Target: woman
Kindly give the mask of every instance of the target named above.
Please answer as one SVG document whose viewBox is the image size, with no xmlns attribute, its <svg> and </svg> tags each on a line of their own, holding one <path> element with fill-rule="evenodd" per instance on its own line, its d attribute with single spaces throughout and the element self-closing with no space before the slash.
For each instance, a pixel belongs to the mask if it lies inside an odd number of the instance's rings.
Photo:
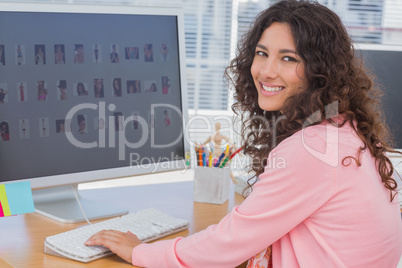
<svg viewBox="0 0 402 268">
<path fill-rule="evenodd" d="M 56 132 L 59 133 L 65 133 L 65 120 L 63 119 L 59 119 L 61 120 L 56 120 Z"/>
<path fill-rule="evenodd" d="M 141 92 L 140 81 L 141 80 L 134 80 L 134 93 L 139 93 Z"/>
<path fill-rule="evenodd" d="M 169 78 L 166 76 L 162 76 L 162 94 L 167 94 L 169 93 L 170 83 Z"/>
<path fill-rule="evenodd" d="M 44 46 L 40 45 L 35 46 L 37 47 L 36 51 L 35 60 L 35 64 L 38 65 L 42 65 L 46 63 L 45 59 Z"/>
<path fill-rule="evenodd" d="M 66 90 L 67 86 L 67 81 L 65 80 L 60 80 L 57 87 L 59 88 L 60 93 L 59 97 L 60 95 L 60 100 L 67 100 L 67 94 Z"/>
<path fill-rule="evenodd" d="M 75 45 L 74 56 L 74 63 L 78 63 L 79 64 L 84 63 L 84 49 L 82 44 L 77 44 Z"/>
<path fill-rule="evenodd" d="M 21 65 L 24 64 L 24 60 L 23 53 L 21 45 L 17 45 L 16 53 L 17 57 L 17 65 Z"/>
<path fill-rule="evenodd" d="M 82 83 L 78 83 L 77 86 L 77 92 L 78 96 L 86 96 L 88 95 L 88 91 L 85 88 L 84 84 Z"/>
<path fill-rule="evenodd" d="M 99 49 L 97 44 L 94 45 L 94 51 L 93 49 L 94 55 L 95 63 L 98 63 L 99 57 Z"/>
<path fill-rule="evenodd" d="M 9 133 L 9 126 L 7 122 L 3 121 L 0 123 L 0 127 L 1 137 L 3 141 L 9 141 L 10 138 Z"/>
<path fill-rule="evenodd" d="M 104 90 L 103 79 L 101 78 L 97 78 L 99 79 L 94 79 L 94 94 L 95 98 L 103 98 L 104 96 Z"/>
<path fill-rule="evenodd" d="M 48 92 L 46 88 L 45 87 L 45 81 L 38 81 L 37 92 L 38 90 L 38 100 L 41 101 L 45 101 L 47 100 L 47 96 Z"/>
<path fill-rule="evenodd" d="M 112 47 L 112 52 L 110 54 L 110 59 L 111 63 L 119 63 L 119 55 L 117 51 L 116 52 L 117 48 L 115 44 L 113 44 Z"/>
<path fill-rule="evenodd" d="M 5 101 L 4 102 L 7 93 L 8 93 L 7 91 L 1 88 L 0 89 L 0 103 L 4 103 Z"/>
<path fill-rule="evenodd" d="M 136 93 L 140 93 L 140 80 L 130 80 L 128 81 L 127 82 L 127 93 L 131 94 Z"/>
<path fill-rule="evenodd" d="M 78 129 L 78 133 L 81 134 L 86 134 L 86 120 L 84 116 L 85 115 L 80 114 L 78 116 L 77 114 Z"/>
<path fill-rule="evenodd" d="M 60 45 L 55 45 L 55 64 L 64 64 L 65 62 L 64 57 L 65 59 L 64 54 L 64 45 L 62 45 L 58 44 Z"/>
<path fill-rule="evenodd" d="M 260 180 L 253 185 L 253 190 L 241 205 L 235 208 L 218 224 L 188 237 L 148 244 L 142 243 L 132 234 L 112 231 L 102 231 L 90 238 L 86 245 L 103 245 L 110 248 L 121 257 L 137 266 L 156 267 L 234 267 L 249 259 L 248 267 L 396 267 L 402 252 L 402 228 L 395 180 L 391 176 L 394 167 L 384 153 L 392 150 L 388 142 L 386 129 L 381 118 L 377 100 L 372 97 L 377 91 L 355 57 L 351 41 L 339 18 L 326 7 L 304 1 L 289 0 L 278 2 L 260 14 L 251 29 L 242 40 L 238 53 L 227 70 L 234 82 L 236 104 L 232 107 L 242 115 L 244 152 L 253 157 L 253 168 Z"/>
<path fill-rule="evenodd" d="M 152 83 L 149 88 L 144 91 L 147 92 L 156 92 L 157 90 L 156 84 L 154 83 Z"/>
<path fill-rule="evenodd" d="M 153 49 L 152 44 L 145 44 L 144 49 L 144 58 L 145 62 L 153 62 Z"/>
<path fill-rule="evenodd" d="M 119 78 L 114 78 L 113 81 L 113 88 L 114 96 L 116 97 L 120 97 L 122 96 L 121 79 Z"/>
<path fill-rule="evenodd" d="M 24 84 L 22 83 L 20 83 L 19 90 L 19 100 L 22 102 L 26 101 L 25 100 L 25 93 Z"/>
<path fill-rule="evenodd" d="M 168 115 L 168 111 L 166 109 L 164 112 L 164 122 L 166 127 L 170 126 L 171 122 L 171 121 Z"/>
</svg>

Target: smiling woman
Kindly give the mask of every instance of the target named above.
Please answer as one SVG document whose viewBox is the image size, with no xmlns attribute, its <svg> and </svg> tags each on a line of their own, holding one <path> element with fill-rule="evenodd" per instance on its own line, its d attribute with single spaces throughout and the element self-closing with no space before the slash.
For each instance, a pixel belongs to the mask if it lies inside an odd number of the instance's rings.
<svg viewBox="0 0 402 268">
<path fill-rule="evenodd" d="M 252 186 L 252 191 L 241 205 L 235 208 L 217 224 L 191 236 L 148 244 L 142 243 L 133 234 L 102 231 L 87 240 L 87 245 L 104 245 L 129 262 L 141 267 L 235 267 L 248 259 L 248 267 L 284 267 L 288 268 L 305 267 L 396 267 L 402 252 L 402 230 L 399 206 L 396 195 L 396 183 L 392 176 L 393 167 L 385 153 L 393 151 L 389 145 L 386 127 L 383 123 L 379 106 L 380 100 L 374 97 L 378 92 L 365 72 L 362 64 L 355 58 L 352 43 L 339 17 L 332 11 L 316 2 L 304 0 L 282 0 L 260 13 L 250 30 L 241 41 L 237 55 L 226 70 L 235 91 L 234 111 L 240 114 L 242 122 L 243 150 L 253 158 L 252 167 L 259 179 Z M 281 160 L 282 165 L 277 165 L 276 159 Z"/>
</svg>

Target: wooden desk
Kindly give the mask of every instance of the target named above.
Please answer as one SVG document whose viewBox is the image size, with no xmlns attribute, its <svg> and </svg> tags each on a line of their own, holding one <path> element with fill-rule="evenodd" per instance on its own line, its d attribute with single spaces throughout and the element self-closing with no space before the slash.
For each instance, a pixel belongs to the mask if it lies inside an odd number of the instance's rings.
<svg viewBox="0 0 402 268">
<path fill-rule="evenodd" d="M 81 191 L 81 195 L 92 200 L 106 201 L 113 204 L 127 208 L 132 212 L 150 207 L 154 207 L 171 215 L 189 220 L 190 224 L 189 229 L 166 238 L 171 238 L 179 236 L 186 236 L 204 229 L 209 225 L 217 223 L 236 205 L 241 203 L 243 198 L 232 190 L 228 201 L 222 205 L 218 205 L 193 202 L 193 182 L 180 182 L 151 185 L 110 188 Z M 19 268 L 28 267 L 121 267 L 133 267 L 115 255 L 86 264 L 52 256 L 43 253 L 43 242 L 46 237 L 75 228 L 86 223 L 74 224 L 66 224 L 58 222 L 35 213 L 29 214 L 0 218 L 0 267 L 15 267 Z"/>
</svg>

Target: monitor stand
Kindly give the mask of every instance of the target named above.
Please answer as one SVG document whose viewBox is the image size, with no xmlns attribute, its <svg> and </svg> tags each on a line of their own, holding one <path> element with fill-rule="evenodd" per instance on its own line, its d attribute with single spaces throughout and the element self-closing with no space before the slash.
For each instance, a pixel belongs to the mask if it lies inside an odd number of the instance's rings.
<svg viewBox="0 0 402 268">
<path fill-rule="evenodd" d="M 94 220 L 124 215 L 128 213 L 128 210 L 96 201 L 91 201 L 83 198 L 79 195 L 78 186 L 77 184 L 73 185 L 68 185 L 35 190 L 32 190 L 35 209 L 35 212 L 61 222 L 66 223 L 77 223 L 86 221 L 78 202 L 75 193 L 79 199 L 82 207 L 89 221 L 90 220 Z"/>
</svg>

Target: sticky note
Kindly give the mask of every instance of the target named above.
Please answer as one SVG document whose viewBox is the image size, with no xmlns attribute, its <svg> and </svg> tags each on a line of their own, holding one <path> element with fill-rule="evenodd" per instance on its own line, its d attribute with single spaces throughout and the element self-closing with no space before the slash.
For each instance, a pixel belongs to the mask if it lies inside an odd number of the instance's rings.
<svg viewBox="0 0 402 268">
<path fill-rule="evenodd" d="M 32 195 L 31 186 L 29 181 L 25 182 L 21 182 L 5 184 L 0 186 L 0 201 L 2 205 L 3 213 L 4 216 L 7 216 L 19 214 L 34 212 L 34 205 Z"/>
<path fill-rule="evenodd" d="M 10 216 L 11 214 L 10 212 L 8 200 L 6 192 L 5 185 L 0 185 L 0 201 L 2 205 L 2 208 L 4 216 Z"/>
<path fill-rule="evenodd" d="M 4 215 L 1 203 L 0 201 L 0 217 L 4 217 Z"/>
</svg>

